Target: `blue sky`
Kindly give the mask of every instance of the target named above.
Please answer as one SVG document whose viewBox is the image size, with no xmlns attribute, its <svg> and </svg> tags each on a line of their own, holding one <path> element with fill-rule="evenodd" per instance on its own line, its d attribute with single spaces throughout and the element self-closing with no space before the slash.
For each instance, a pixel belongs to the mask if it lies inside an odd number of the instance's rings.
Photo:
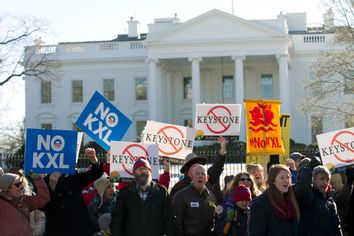
<svg viewBox="0 0 354 236">
<path fill-rule="evenodd" d="M 42 40 L 47 44 L 54 44 L 62 42 L 106 40 L 114 39 L 118 34 L 127 33 L 127 21 L 132 16 L 140 22 L 139 29 L 139 33 L 147 32 L 147 24 L 152 23 L 155 18 L 173 17 L 175 13 L 179 19 L 183 22 L 215 8 L 227 12 L 232 13 L 232 0 L 131 0 L 127 1 L 117 0 L 103 0 L 99 1 L 87 0 L 31 0 L 0 0 L 0 16 L 6 15 L 19 16 L 34 16 L 42 19 L 49 24 L 50 33 L 42 36 Z M 298 12 L 307 12 L 307 21 L 309 25 L 318 25 L 322 24 L 322 15 L 326 9 L 325 5 L 319 0 L 233 0 L 234 14 L 245 19 L 274 19 L 281 10 L 283 13 Z M 6 108 L 6 115 L 0 113 L 0 135 L 1 129 L 22 120 L 24 113 L 24 82 L 20 79 L 18 79 L 0 88 L 0 109 Z"/>
</svg>

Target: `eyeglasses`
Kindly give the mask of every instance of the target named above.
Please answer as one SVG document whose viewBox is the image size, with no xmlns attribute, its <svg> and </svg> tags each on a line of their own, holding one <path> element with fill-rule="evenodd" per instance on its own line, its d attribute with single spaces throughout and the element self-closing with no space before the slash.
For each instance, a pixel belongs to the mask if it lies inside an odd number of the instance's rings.
<svg viewBox="0 0 354 236">
<path fill-rule="evenodd" d="M 243 181 L 247 181 L 251 182 L 251 179 L 249 178 L 241 178 L 238 180 Z"/>
</svg>

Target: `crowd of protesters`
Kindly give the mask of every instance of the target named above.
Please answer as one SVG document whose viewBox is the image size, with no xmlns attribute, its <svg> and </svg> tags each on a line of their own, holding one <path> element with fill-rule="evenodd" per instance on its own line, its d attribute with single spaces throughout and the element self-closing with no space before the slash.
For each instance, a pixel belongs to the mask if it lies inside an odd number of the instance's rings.
<svg viewBox="0 0 354 236">
<path fill-rule="evenodd" d="M 127 183 L 117 183 L 117 179 L 109 177 L 109 163 L 103 163 L 97 159 L 95 150 L 91 148 L 86 149 L 85 153 L 91 164 L 86 172 L 65 175 L 55 172 L 49 175 L 39 175 L 32 173 L 25 176 L 21 169 L 13 169 L 6 173 L 0 168 L 0 236 L 41 235 L 68 235 L 91 236 L 95 235 L 134 236 L 173 236 L 262 236 L 266 235 L 311 236 L 329 236 L 354 235 L 354 198 L 353 194 L 354 168 L 332 175 L 326 167 L 322 165 L 318 153 L 306 157 L 300 153 L 292 153 L 284 164 L 271 165 L 266 173 L 261 164 L 248 164 L 247 170 L 225 177 L 223 190 L 220 186 L 220 177 L 223 171 L 226 155 L 226 139 L 219 137 L 220 150 L 212 166 L 208 170 L 204 166 L 208 160 L 204 157 L 199 157 L 192 153 L 185 157 L 185 162 L 180 171 L 182 177 L 179 182 L 170 188 L 169 162 L 164 159 L 164 172 L 157 181 L 152 181 L 152 170 L 149 162 L 142 158 L 135 161 L 133 168 L 134 179 Z"/>
</svg>

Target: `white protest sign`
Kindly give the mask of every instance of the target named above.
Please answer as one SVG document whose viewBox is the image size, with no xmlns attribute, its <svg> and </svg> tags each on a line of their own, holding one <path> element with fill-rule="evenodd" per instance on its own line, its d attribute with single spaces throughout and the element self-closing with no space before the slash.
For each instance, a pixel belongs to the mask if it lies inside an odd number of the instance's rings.
<svg viewBox="0 0 354 236">
<path fill-rule="evenodd" d="M 78 132 L 77 141 L 76 156 L 76 164 L 78 161 L 80 150 L 81 145 L 83 136 L 83 132 Z"/>
<path fill-rule="evenodd" d="M 340 130 L 333 132 L 322 134 L 316 136 L 322 161 L 325 166 L 330 170 L 332 170 L 350 165 L 354 165 L 354 127 L 346 129 Z"/>
<path fill-rule="evenodd" d="M 141 143 L 155 143 L 159 145 L 159 155 L 183 160 L 188 154 L 192 153 L 193 149 L 194 142 L 195 136 L 195 129 L 186 127 L 169 124 L 152 121 L 147 121 L 147 123 L 141 137 Z"/>
<path fill-rule="evenodd" d="M 200 140 L 207 139 L 214 139 L 219 136 L 227 136 L 235 138 L 240 135 L 241 108 L 241 104 L 197 104 L 196 107 L 195 122 L 194 126 L 196 130 L 196 139 Z"/>
<path fill-rule="evenodd" d="M 141 159 L 146 159 L 150 164 L 152 171 L 152 179 L 159 179 L 159 169 L 158 144 L 145 144 L 139 143 L 127 142 L 111 141 L 110 162 L 110 176 L 114 178 L 114 177 L 127 178 L 134 178 L 133 167 L 136 160 Z"/>
</svg>

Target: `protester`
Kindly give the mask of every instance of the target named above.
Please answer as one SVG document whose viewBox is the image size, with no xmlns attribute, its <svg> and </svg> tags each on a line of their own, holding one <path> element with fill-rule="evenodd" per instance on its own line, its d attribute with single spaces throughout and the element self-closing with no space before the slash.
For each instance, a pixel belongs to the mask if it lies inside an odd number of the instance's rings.
<svg viewBox="0 0 354 236">
<path fill-rule="evenodd" d="M 44 206 L 49 201 L 50 197 L 48 189 L 41 176 L 34 176 L 36 186 L 38 191 L 37 195 L 33 196 L 26 195 L 24 192 L 23 177 L 10 173 L 0 175 L 0 236 L 20 236 L 33 235 L 33 230 L 30 224 L 30 212 Z"/>
<path fill-rule="evenodd" d="M 233 182 L 233 180 L 235 176 L 233 175 L 228 175 L 224 177 L 224 187 L 222 191 L 224 193 L 230 188 Z"/>
<path fill-rule="evenodd" d="M 86 148 L 85 153 L 90 162 L 92 167 L 87 172 L 68 175 L 62 175 L 57 172 L 46 176 L 45 180 L 50 190 L 51 196 L 51 200 L 43 209 L 46 213 L 46 234 L 52 236 L 52 235 L 56 236 L 69 235 L 92 236 L 94 233 L 94 228 L 82 195 L 82 188 L 102 176 L 102 163 L 97 159 L 95 149 L 91 148 Z"/>
<path fill-rule="evenodd" d="M 249 234 L 251 236 L 271 235 L 274 236 L 295 236 L 300 235 L 300 228 L 299 224 L 300 214 L 299 207 L 292 188 L 291 178 L 291 174 L 289 170 L 285 165 L 278 164 L 272 166 L 269 171 L 267 183 L 268 189 L 263 192 L 262 195 L 255 199 L 252 203 L 250 209 Z"/>
<path fill-rule="evenodd" d="M 297 180 L 297 176 L 298 172 L 296 168 L 296 164 L 294 160 L 292 159 L 287 159 L 285 162 L 285 164 L 289 169 L 291 173 L 291 175 L 292 183 L 295 184 Z"/>
<path fill-rule="evenodd" d="M 247 172 L 252 176 L 253 176 L 256 182 L 258 189 L 262 192 L 264 192 L 266 189 L 266 185 L 264 175 L 264 169 L 262 165 L 254 163 L 250 163 L 252 164 L 247 165 Z"/>
<path fill-rule="evenodd" d="M 347 212 L 347 216 L 348 234 L 349 236 L 353 236 L 354 234 L 354 192 L 353 190 L 349 199 L 348 207 Z"/>
<path fill-rule="evenodd" d="M 155 236 L 169 236 L 174 235 L 172 205 L 168 193 L 165 187 L 155 183 L 152 180 L 152 171 L 149 162 L 144 159 L 140 159 L 135 162 L 133 167 L 134 179 L 129 185 L 128 187 L 124 188 L 119 192 L 117 202 L 112 213 L 112 221 L 110 227 L 113 236 L 130 236 L 134 235 Z"/>
<path fill-rule="evenodd" d="M 292 159 L 295 163 L 295 169 L 299 170 L 298 169 L 298 166 L 300 161 L 306 157 L 307 156 L 305 156 L 302 154 L 298 152 L 294 152 L 290 154 L 289 159 Z"/>
<path fill-rule="evenodd" d="M 98 223 L 100 218 L 106 213 L 111 214 L 116 203 L 116 199 L 119 192 L 115 190 L 115 186 L 113 184 L 105 172 L 99 179 L 95 181 L 94 185 L 97 192 L 94 198 L 90 204 L 89 203 L 88 209 L 91 219 L 95 228 L 96 232 L 101 232 L 102 234 L 106 233 L 106 234 L 110 233 L 109 228 L 100 228 Z M 108 215 L 105 215 L 105 216 L 107 220 Z M 107 225 L 109 226 L 110 221 Z"/>
<path fill-rule="evenodd" d="M 341 220 L 341 226 L 344 236 L 347 231 L 347 210 L 348 208 L 350 195 L 351 195 L 353 190 L 354 174 L 354 168 L 350 168 L 345 171 L 331 175 L 330 186 L 331 184 L 332 188 L 328 195 L 332 197 L 337 206 L 337 210 L 339 217 Z"/>
<path fill-rule="evenodd" d="M 234 178 L 230 187 L 226 190 L 224 195 L 224 199 L 230 196 L 231 195 L 233 190 L 238 186 L 242 184 L 249 188 L 251 192 L 252 196 L 252 198 L 255 198 L 259 196 L 262 192 L 258 190 L 257 184 L 256 183 L 253 177 L 247 172 L 239 172 Z"/>
<path fill-rule="evenodd" d="M 37 191 L 35 183 L 35 181 L 32 177 L 32 176 L 36 176 L 34 173 L 25 175 L 23 169 L 19 167 L 14 167 L 9 169 L 9 173 L 15 174 L 19 176 L 21 178 L 22 182 L 22 186 L 23 192 L 24 194 L 29 196 L 36 195 Z M 45 225 L 46 219 L 45 214 L 44 212 L 37 209 L 30 212 L 30 216 L 29 218 L 31 227 L 33 230 L 33 235 L 36 236 L 42 236 L 45 232 Z"/>
<path fill-rule="evenodd" d="M 179 191 L 183 189 L 188 186 L 191 182 L 192 170 L 196 165 L 202 165 L 206 164 L 207 160 L 205 157 L 199 157 L 192 153 L 186 156 L 184 165 L 181 167 L 180 171 L 185 177 L 174 185 L 171 191 L 171 198 Z M 215 160 L 214 165 L 209 168 L 207 172 L 208 176 L 208 183 L 207 188 L 212 189 L 215 184 L 219 182 L 221 173 L 223 172 L 226 154 L 226 139 L 222 136 L 218 138 L 218 142 L 220 145 L 220 149 Z M 220 186 L 216 186 L 217 190 L 220 191 Z"/>
<path fill-rule="evenodd" d="M 206 170 L 202 165 L 197 164 L 193 167 L 191 179 L 192 184 L 177 193 L 173 199 L 173 205 L 175 217 L 176 234 L 179 236 L 211 236 L 214 225 L 214 219 L 216 204 L 216 199 L 214 195 L 206 186 L 207 179 Z"/>
<path fill-rule="evenodd" d="M 303 235 L 308 236 L 338 236 L 342 235 L 339 216 L 338 218 L 336 205 L 333 199 L 328 194 L 329 186 L 331 175 L 329 171 L 326 167 L 320 165 L 320 161 L 315 157 L 313 157 L 308 165 L 302 168 L 298 181 L 295 187 L 295 193 L 300 205 L 301 213 L 301 220 L 300 222 Z"/>
<path fill-rule="evenodd" d="M 250 190 L 246 185 L 240 184 L 234 188 L 231 195 L 225 199 L 222 205 L 222 212 L 218 212 L 216 227 L 216 236 L 232 236 L 237 235 L 244 236 L 248 236 L 247 222 L 249 215 L 249 204 L 252 199 Z"/>
</svg>

